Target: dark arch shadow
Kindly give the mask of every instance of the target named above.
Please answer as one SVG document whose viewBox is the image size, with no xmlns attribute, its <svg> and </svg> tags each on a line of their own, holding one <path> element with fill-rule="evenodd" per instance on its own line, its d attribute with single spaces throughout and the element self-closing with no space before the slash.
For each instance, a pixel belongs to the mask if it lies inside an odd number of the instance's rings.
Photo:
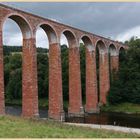
<svg viewBox="0 0 140 140">
<path fill-rule="evenodd" d="M 109 57 L 108 55 L 109 61 L 109 73 L 110 81 L 110 85 L 112 84 L 114 73 L 115 75 L 114 71 L 115 72 L 113 68 L 112 70 L 112 65 L 113 65 L 111 60 L 113 56 L 116 56 L 117 54 L 117 50 L 114 44 L 110 44 L 108 50 L 109 54 L 108 52 Z"/>
<path fill-rule="evenodd" d="M 101 67 L 100 62 L 100 56 L 106 52 L 106 48 L 104 42 L 102 40 L 98 40 L 96 44 L 96 49 L 95 47 L 96 51 L 96 66 L 97 80 L 97 88 L 98 98 L 98 102 L 100 102 L 100 81 L 101 83 L 100 78 L 101 78 L 100 75 L 101 77 L 100 73 L 101 69 L 100 65 Z"/>
</svg>

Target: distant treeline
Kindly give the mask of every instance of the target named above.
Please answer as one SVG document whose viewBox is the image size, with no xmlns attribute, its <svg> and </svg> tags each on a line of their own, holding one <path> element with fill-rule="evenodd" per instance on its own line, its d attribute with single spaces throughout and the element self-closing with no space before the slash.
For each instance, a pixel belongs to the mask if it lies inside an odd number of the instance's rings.
<svg viewBox="0 0 140 140">
<path fill-rule="evenodd" d="M 4 51 L 4 55 L 8 55 L 12 52 L 22 52 L 22 46 L 5 46 L 3 47 Z M 49 50 L 46 48 L 37 48 L 37 52 L 40 53 L 47 53 Z"/>
</svg>

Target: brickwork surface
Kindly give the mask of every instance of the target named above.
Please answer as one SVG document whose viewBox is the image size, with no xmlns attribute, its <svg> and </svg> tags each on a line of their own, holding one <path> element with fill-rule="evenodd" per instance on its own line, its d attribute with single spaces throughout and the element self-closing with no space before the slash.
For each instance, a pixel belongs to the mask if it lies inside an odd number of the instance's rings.
<svg viewBox="0 0 140 140">
<path fill-rule="evenodd" d="M 97 86 L 96 71 L 96 63 L 95 52 L 91 51 L 89 51 L 86 47 L 86 102 L 85 111 L 91 113 L 96 112 L 97 110 L 98 101 L 97 92 Z"/>
</svg>

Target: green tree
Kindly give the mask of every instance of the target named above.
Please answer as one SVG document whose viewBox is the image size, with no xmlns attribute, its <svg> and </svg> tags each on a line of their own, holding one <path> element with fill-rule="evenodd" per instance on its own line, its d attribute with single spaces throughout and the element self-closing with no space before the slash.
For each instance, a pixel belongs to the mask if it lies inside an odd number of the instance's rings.
<svg viewBox="0 0 140 140">
<path fill-rule="evenodd" d="M 128 40 L 127 43 L 129 46 L 129 48 L 127 52 L 122 54 L 120 61 L 122 61 L 119 70 L 118 75 L 118 79 L 117 79 L 112 83 L 108 97 L 108 100 L 110 104 L 117 104 L 123 102 L 137 103 L 140 104 L 140 39 L 137 39 L 131 38 L 129 42 Z"/>
</svg>

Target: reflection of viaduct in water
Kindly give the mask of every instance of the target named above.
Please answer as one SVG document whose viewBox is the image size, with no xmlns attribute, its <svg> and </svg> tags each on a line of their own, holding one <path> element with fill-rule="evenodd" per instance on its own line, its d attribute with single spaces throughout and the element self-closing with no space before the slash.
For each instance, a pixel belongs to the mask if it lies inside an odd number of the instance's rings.
<svg viewBox="0 0 140 140">
<path fill-rule="evenodd" d="M 37 78 L 36 45 L 36 31 L 39 26 L 46 32 L 49 40 L 49 102 L 49 117 L 55 119 L 59 120 L 62 116 L 64 112 L 63 110 L 62 83 L 61 57 L 60 41 L 60 37 L 62 33 L 66 36 L 69 46 L 69 103 L 68 114 L 79 115 L 83 113 L 81 90 L 80 66 L 79 47 L 79 40 L 82 40 L 84 42 L 86 49 L 86 100 L 85 111 L 90 113 L 98 111 L 98 95 L 100 95 L 99 102 L 102 104 L 106 104 L 106 95 L 109 90 L 110 86 L 109 71 L 108 52 L 110 51 L 111 66 L 111 70 L 117 70 L 119 62 L 119 52 L 122 48 L 126 49 L 128 47 L 122 44 L 100 36 L 90 33 L 59 23 L 22 11 L 0 4 L 0 114 L 5 114 L 4 85 L 4 71 L 3 62 L 2 31 L 3 25 L 7 18 L 14 20 L 19 26 L 22 32 L 23 38 L 23 48 L 22 79 L 22 115 L 25 117 L 33 117 L 38 116 L 38 93 Z M 97 47 L 99 50 L 99 89 L 100 93 L 98 94 L 97 86 L 96 65 L 96 51 Z"/>
</svg>

